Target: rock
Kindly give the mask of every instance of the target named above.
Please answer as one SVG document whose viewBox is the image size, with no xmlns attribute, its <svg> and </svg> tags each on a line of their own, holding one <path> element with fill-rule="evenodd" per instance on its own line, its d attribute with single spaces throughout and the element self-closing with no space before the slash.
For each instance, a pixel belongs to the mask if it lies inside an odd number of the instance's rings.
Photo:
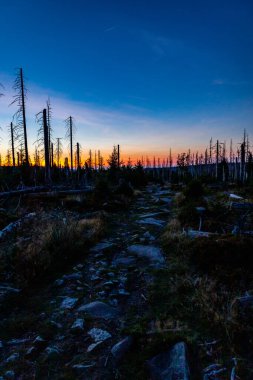
<svg viewBox="0 0 253 380">
<path fill-rule="evenodd" d="M 50 320 L 50 322 L 51 326 L 52 326 L 58 329 L 62 329 L 63 328 L 62 324 L 53 320 Z"/>
<path fill-rule="evenodd" d="M 162 251 L 159 247 L 151 246 L 139 245 L 135 244 L 137 245 L 132 245 L 128 247 L 128 251 L 130 254 L 134 254 L 141 258 L 145 258 L 152 262 L 153 263 L 164 264 L 165 262 L 165 260 Z"/>
<path fill-rule="evenodd" d="M 76 298 L 66 297 L 62 302 L 60 306 L 60 308 L 65 309 L 71 309 L 75 306 L 78 301 L 78 298 Z"/>
<path fill-rule="evenodd" d="M 148 213 L 140 215 L 140 219 L 150 218 L 158 216 L 164 214 L 163 212 L 151 212 L 153 213 Z"/>
<path fill-rule="evenodd" d="M 161 228 L 165 226 L 166 222 L 158 219 L 150 218 L 145 218 L 137 222 L 139 224 L 150 225 Z"/>
<path fill-rule="evenodd" d="M 6 360 L 7 363 L 11 363 L 17 361 L 19 358 L 19 353 L 13 353 L 13 354 L 9 356 Z"/>
<path fill-rule="evenodd" d="M 102 278 L 96 275 L 92 275 L 90 279 L 91 281 L 98 282 L 102 280 Z"/>
<path fill-rule="evenodd" d="M 0 349 L 4 348 L 3 347 L 3 344 L 1 340 L 0 342 Z"/>
<path fill-rule="evenodd" d="M 47 355 L 47 359 L 53 359 L 57 358 L 60 354 L 60 350 L 56 347 L 52 346 L 50 346 L 46 348 L 45 351 Z"/>
<path fill-rule="evenodd" d="M 189 229 L 186 233 L 186 235 L 190 238 L 200 238 L 205 237 L 207 238 L 211 236 L 215 235 L 215 233 L 213 233 L 202 231 Z"/>
<path fill-rule="evenodd" d="M 2 285 L 4 284 L 0 285 L 0 303 L 5 302 L 16 296 L 16 295 L 20 293 L 20 289 L 14 288 L 7 285 Z"/>
<path fill-rule="evenodd" d="M 106 281 L 105 284 L 104 282 L 102 286 L 106 288 L 110 288 L 115 284 L 111 281 Z"/>
<path fill-rule="evenodd" d="M 91 252 L 96 252 L 108 250 L 112 248 L 113 246 L 114 248 L 114 244 L 108 241 L 103 241 L 105 242 L 101 242 L 95 245 L 95 246 L 91 248 Z"/>
<path fill-rule="evenodd" d="M 64 274 L 63 279 L 68 281 L 69 280 L 79 280 L 83 278 L 82 274 L 80 272 L 76 272 L 71 274 L 65 275 Z"/>
<path fill-rule="evenodd" d="M 253 295 L 247 295 L 240 297 L 236 298 L 236 302 L 239 304 L 242 309 L 245 309 L 253 307 Z"/>
<path fill-rule="evenodd" d="M 114 345 L 111 350 L 111 352 L 113 356 L 117 362 L 121 360 L 125 354 L 130 348 L 133 342 L 133 338 L 129 336 L 128 336 Z"/>
<path fill-rule="evenodd" d="M 55 279 L 54 286 L 55 286 L 59 287 L 63 285 L 64 284 L 64 280 L 62 279 L 57 279 L 56 281 Z"/>
<path fill-rule="evenodd" d="M 97 347 L 103 343 L 102 341 L 98 341 L 100 342 L 90 344 L 87 349 L 87 353 L 94 351 Z"/>
<path fill-rule="evenodd" d="M 136 259 L 133 257 L 119 257 L 121 258 L 117 258 L 113 260 L 112 265 L 112 266 L 121 267 L 125 267 L 132 266 L 136 264 Z"/>
<path fill-rule="evenodd" d="M 154 236 L 149 233 L 151 232 L 146 231 L 143 236 L 144 238 L 150 240 L 150 241 L 154 241 L 155 239 L 155 237 Z"/>
<path fill-rule="evenodd" d="M 162 353 L 154 357 L 146 363 L 149 370 L 151 380 L 189 380 L 190 374 L 187 360 L 186 355 L 186 346 L 184 342 L 180 342 L 173 346 L 171 350 Z"/>
<path fill-rule="evenodd" d="M 120 288 L 118 291 L 118 295 L 121 296 L 130 296 L 130 293 L 125 290 L 124 288 Z"/>
<path fill-rule="evenodd" d="M 71 367 L 79 374 L 83 374 L 86 370 L 95 366 L 95 365 L 94 361 L 93 363 L 87 364 L 76 364 Z"/>
<path fill-rule="evenodd" d="M 44 345 L 45 345 L 46 341 L 40 336 L 38 336 L 34 339 L 33 343 L 36 347 L 40 347 Z"/>
<path fill-rule="evenodd" d="M 30 359 L 35 358 L 38 352 L 38 349 L 37 349 L 33 346 L 31 347 L 26 351 L 25 356 L 26 358 Z"/>
<path fill-rule="evenodd" d="M 75 332 L 82 331 L 84 328 L 84 319 L 82 319 L 78 318 L 78 320 L 77 318 L 73 324 L 72 323 L 71 330 Z"/>
<path fill-rule="evenodd" d="M 118 300 L 114 298 L 109 301 L 109 302 L 111 306 L 116 307 L 118 306 Z"/>
<path fill-rule="evenodd" d="M 88 304 L 82 305 L 84 306 L 79 307 L 78 311 L 87 313 L 89 315 L 94 318 L 101 318 L 107 320 L 111 319 L 116 318 L 118 314 L 117 310 L 104 303 L 100 301 L 95 301 Z"/>
<path fill-rule="evenodd" d="M 7 344 L 12 346 L 16 345 L 20 345 L 26 343 L 30 341 L 30 339 L 23 338 L 25 339 L 12 339 L 7 342 Z"/>
<path fill-rule="evenodd" d="M 15 379 L 15 372 L 13 370 L 9 370 L 5 372 L 4 377 L 4 378 L 9 380 L 10 378 L 10 380 Z"/>
<path fill-rule="evenodd" d="M 92 329 L 88 331 L 88 335 L 92 336 L 90 337 L 96 342 L 94 343 L 101 342 L 102 342 L 110 338 L 111 338 L 111 334 L 105 330 L 104 330 L 97 328 L 92 328 Z"/>
</svg>

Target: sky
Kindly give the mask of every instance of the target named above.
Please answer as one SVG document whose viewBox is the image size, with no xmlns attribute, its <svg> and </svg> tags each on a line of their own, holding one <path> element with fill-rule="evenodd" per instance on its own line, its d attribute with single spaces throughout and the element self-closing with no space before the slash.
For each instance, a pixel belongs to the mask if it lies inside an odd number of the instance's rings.
<svg viewBox="0 0 253 380">
<path fill-rule="evenodd" d="M 13 86 L 16 68 L 22 67 L 25 75 L 25 82 L 28 89 L 27 108 L 28 139 L 30 150 L 34 149 L 38 126 L 35 122 L 35 115 L 43 109 L 49 96 L 52 104 L 54 137 L 65 137 L 64 121 L 70 114 L 74 117 L 76 129 L 75 141 L 81 143 L 83 154 L 87 155 L 89 149 L 100 149 L 106 156 L 112 149 L 113 145 L 120 144 L 123 157 L 167 156 L 170 148 L 174 154 L 188 150 L 204 150 L 211 138 L 229 142 L 231 137 L 235 145 L 240 142 L 245 127 L 251 137 L 253 133 L 253 2 L 249 0 L 204 0 L 180 0 L 176 1 L 152 0 L 0 0 L 0 82 L 5 87 L 0 91 L 5 94 L 0 99 L 1 151 L 6 150 L 8 141 L 7 128 L 16 109 L 14 105 L 9 107 L 14 95 Z"/>
</svg>

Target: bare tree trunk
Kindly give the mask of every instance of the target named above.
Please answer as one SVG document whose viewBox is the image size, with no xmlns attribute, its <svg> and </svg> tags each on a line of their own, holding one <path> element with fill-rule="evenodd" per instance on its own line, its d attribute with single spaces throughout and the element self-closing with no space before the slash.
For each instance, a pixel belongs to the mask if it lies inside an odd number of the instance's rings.
<svg viewBox="0 0 253 380">
<path fill-rule="evenodd" d="M 27 165 L 29 165 L 28 145 L 27 140 L 27 135 L 26 120 L 25 103 L 24 88 L 23 75 L 23 71 L 21 67 L 20 69 L 20 73 L 21 87 L 22 105 L 23 123 L 24 134 L 25 152 L 25 160 Z"/>
<path fill-rule="evenodd" d="M 12 154 L 12 163 L 15 168 L 15 155 L 14 144 L 14 140 L 13 127 L 13 123 L 11 122 L 10 126 L 11 134 L 11 138 Z"/>
<path fill-rule="evenodd" d="M 51 167 L 53 167 L 54 161 L 54 150 L 53 143 L 51 143 L 50 155 L 51 159 Z"/>
<path fill-rule="evenodd" d="M 79 143 L 77 143 L 77 168 L 79 171 L 80 167 L 80 150 Z"/>
<path fill-rule="evenodd" d="M 48 135 L 47 115 L 47 110 L 45 109 L 43 109 L 43 121 L 44 139 L 44 146 L 45 164 L 45 182 L 50 182 L 50 171 L 49 154 Z"/>
<path fill-rule="evenodd" d="M 71 164 L 71 172 L 73 172 L 73 131 L 72 118 L 71 115 L 69 120 L 70 124 L 69 123 L 70 130 L 70 148 Z"/>
<path fill-rule="evenodd" d="M 118 169 L 120 166 L 120 145 L 118 145 L 117 155 L 118 165 Z"/>
</svg>

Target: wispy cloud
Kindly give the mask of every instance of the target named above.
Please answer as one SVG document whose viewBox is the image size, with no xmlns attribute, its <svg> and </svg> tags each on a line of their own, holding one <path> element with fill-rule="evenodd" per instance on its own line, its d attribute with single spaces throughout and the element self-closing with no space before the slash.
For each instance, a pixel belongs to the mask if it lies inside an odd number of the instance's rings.
<svg viewBox="0 0 253 380">
<path fill-rule="evenodd" d="M 116 25 L 109 27 L 105 29 L 104 30 L 105 33 L 107 33 L 115 30 L 119 27 Z"/>
<path fill-rule="evenodd" d="M 249 82 L 248 81 L 240 80 L 236 80 L 220 79 L 215 79 L 212 81 L 212 85 L 219 86 L 227 85 L 228 86 L 243 86 L 249 84 Z"/>
<path fill-rule="evenodd" d="M 87 153 L 89 149 L 99 149 L 106 154 L 110 152 L 113 145 L 120 143 L 124 156 L 153 155 L 166 155 L 170 147 L 177 151 L 187 150 L 189 146 L 193 149 L 205 147 L 210 137 L 224 139 L 234 137 L 238 139 L 243 128 L 248 126 L 253 117 L 248 109 L 252 109 L 252 104 L 242 105 L 237 117 L 233 114 L 218 114 L 215 118 L 207 113 L 200 112 L 196 114 L 178 115 L 165 113 L 161 114 L 152 114 L 150 110 L 126 104 L 116 107 L 105 107 L 81 101 L 74 101 L 63 95 L 48 89 L 46 90 L 30 84 L 27 102 L 28 132 L 29 144 L 33 150 L 33 143 L 36 139 L 38 127 L 35 122 L 35 115 L 45 107 L 48 96 L 50 96 L 53 110 L 53 128 L 55 137 L 64 137 L 64 119 L 71 114 L 74 118 L 77 129 L 76 140 L 82 144 L 83 151 Z M 8 138 L 6 125 L 10 123 L 15 107 L 9 107 L 13 94 L 10 86 L 6 84 L 5 96 L 0 99 L 0 125 L 5 128 L 1 134 L 3 138 L 2 149 L 6 149 Z M 240 120 L 242 114 L 245 109 L 244 117 Z"/>
</svg>

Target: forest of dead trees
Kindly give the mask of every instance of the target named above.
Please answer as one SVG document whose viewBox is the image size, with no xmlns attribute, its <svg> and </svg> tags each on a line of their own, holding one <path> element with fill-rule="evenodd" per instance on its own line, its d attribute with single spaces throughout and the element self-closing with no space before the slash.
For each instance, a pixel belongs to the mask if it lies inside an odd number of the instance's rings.
<svg viewBox="0 0 253 380">
<path fill-rule="evenodd" d="M 15 111 L 8 126 L 9 144 L 6 154 L 0 153 L 0 166 L 3 178 L 4 173 L 17 172 L 21 168 L 20 174 L 32 172 L 34 184 L 43 182 L 49 185 L 55 179 L 69 177 L 87 184 L 86 180 L 92 173 L 106 170 L 117 171 L 125 169 L 130 170 L 136 168 L 144 170 L 151 178 L 165 181 L 182 180 L 204 176 L 214 180 L 247 183 L 253 179 L 253 169 L 252 148 L 248 135 L 245 130 L 240 142 L 229 141 L 229 145 L 222 141 L 210 139 L 209 143 L 204 152 L 194 152 L 189 149 L 189 151 L 178 154 L 177 158 L 173 157 L 171 148 L 168 152 L 168 157 L 161 159 L 157 157 L 141 157 L 133 164 L 130 157 L 126 163 L 121 162 L 119 145 L 114 147 L 109 159 L 105 161 L 100 150 L 93 152 L 89 149 L 88 156 L 84 160 L 84 153 L 77 137 L 75 122 L 73 116 L 68 116 L 65 120 L 65 136 L 54 136 L 52 105 L 49 98 L 45 105 L 35 116 L 37 128 L 37 139 L 33 144 L 33 152 L 29 151 L 27 131 L 26 104 L 28 100 L 26 87 L 22 67 L 17 72 L 13 87 L 14 95 L 11 105 Z M 63 141 L 67 142 L 69 155 L 64 157 Z M 0 96 L 4 96 L 4 88 L 2 84 Z M 7 127 L 2 125 L 2 129 Z M 21 182 L 25 179 L 21 177 Z"/>
</svg>

